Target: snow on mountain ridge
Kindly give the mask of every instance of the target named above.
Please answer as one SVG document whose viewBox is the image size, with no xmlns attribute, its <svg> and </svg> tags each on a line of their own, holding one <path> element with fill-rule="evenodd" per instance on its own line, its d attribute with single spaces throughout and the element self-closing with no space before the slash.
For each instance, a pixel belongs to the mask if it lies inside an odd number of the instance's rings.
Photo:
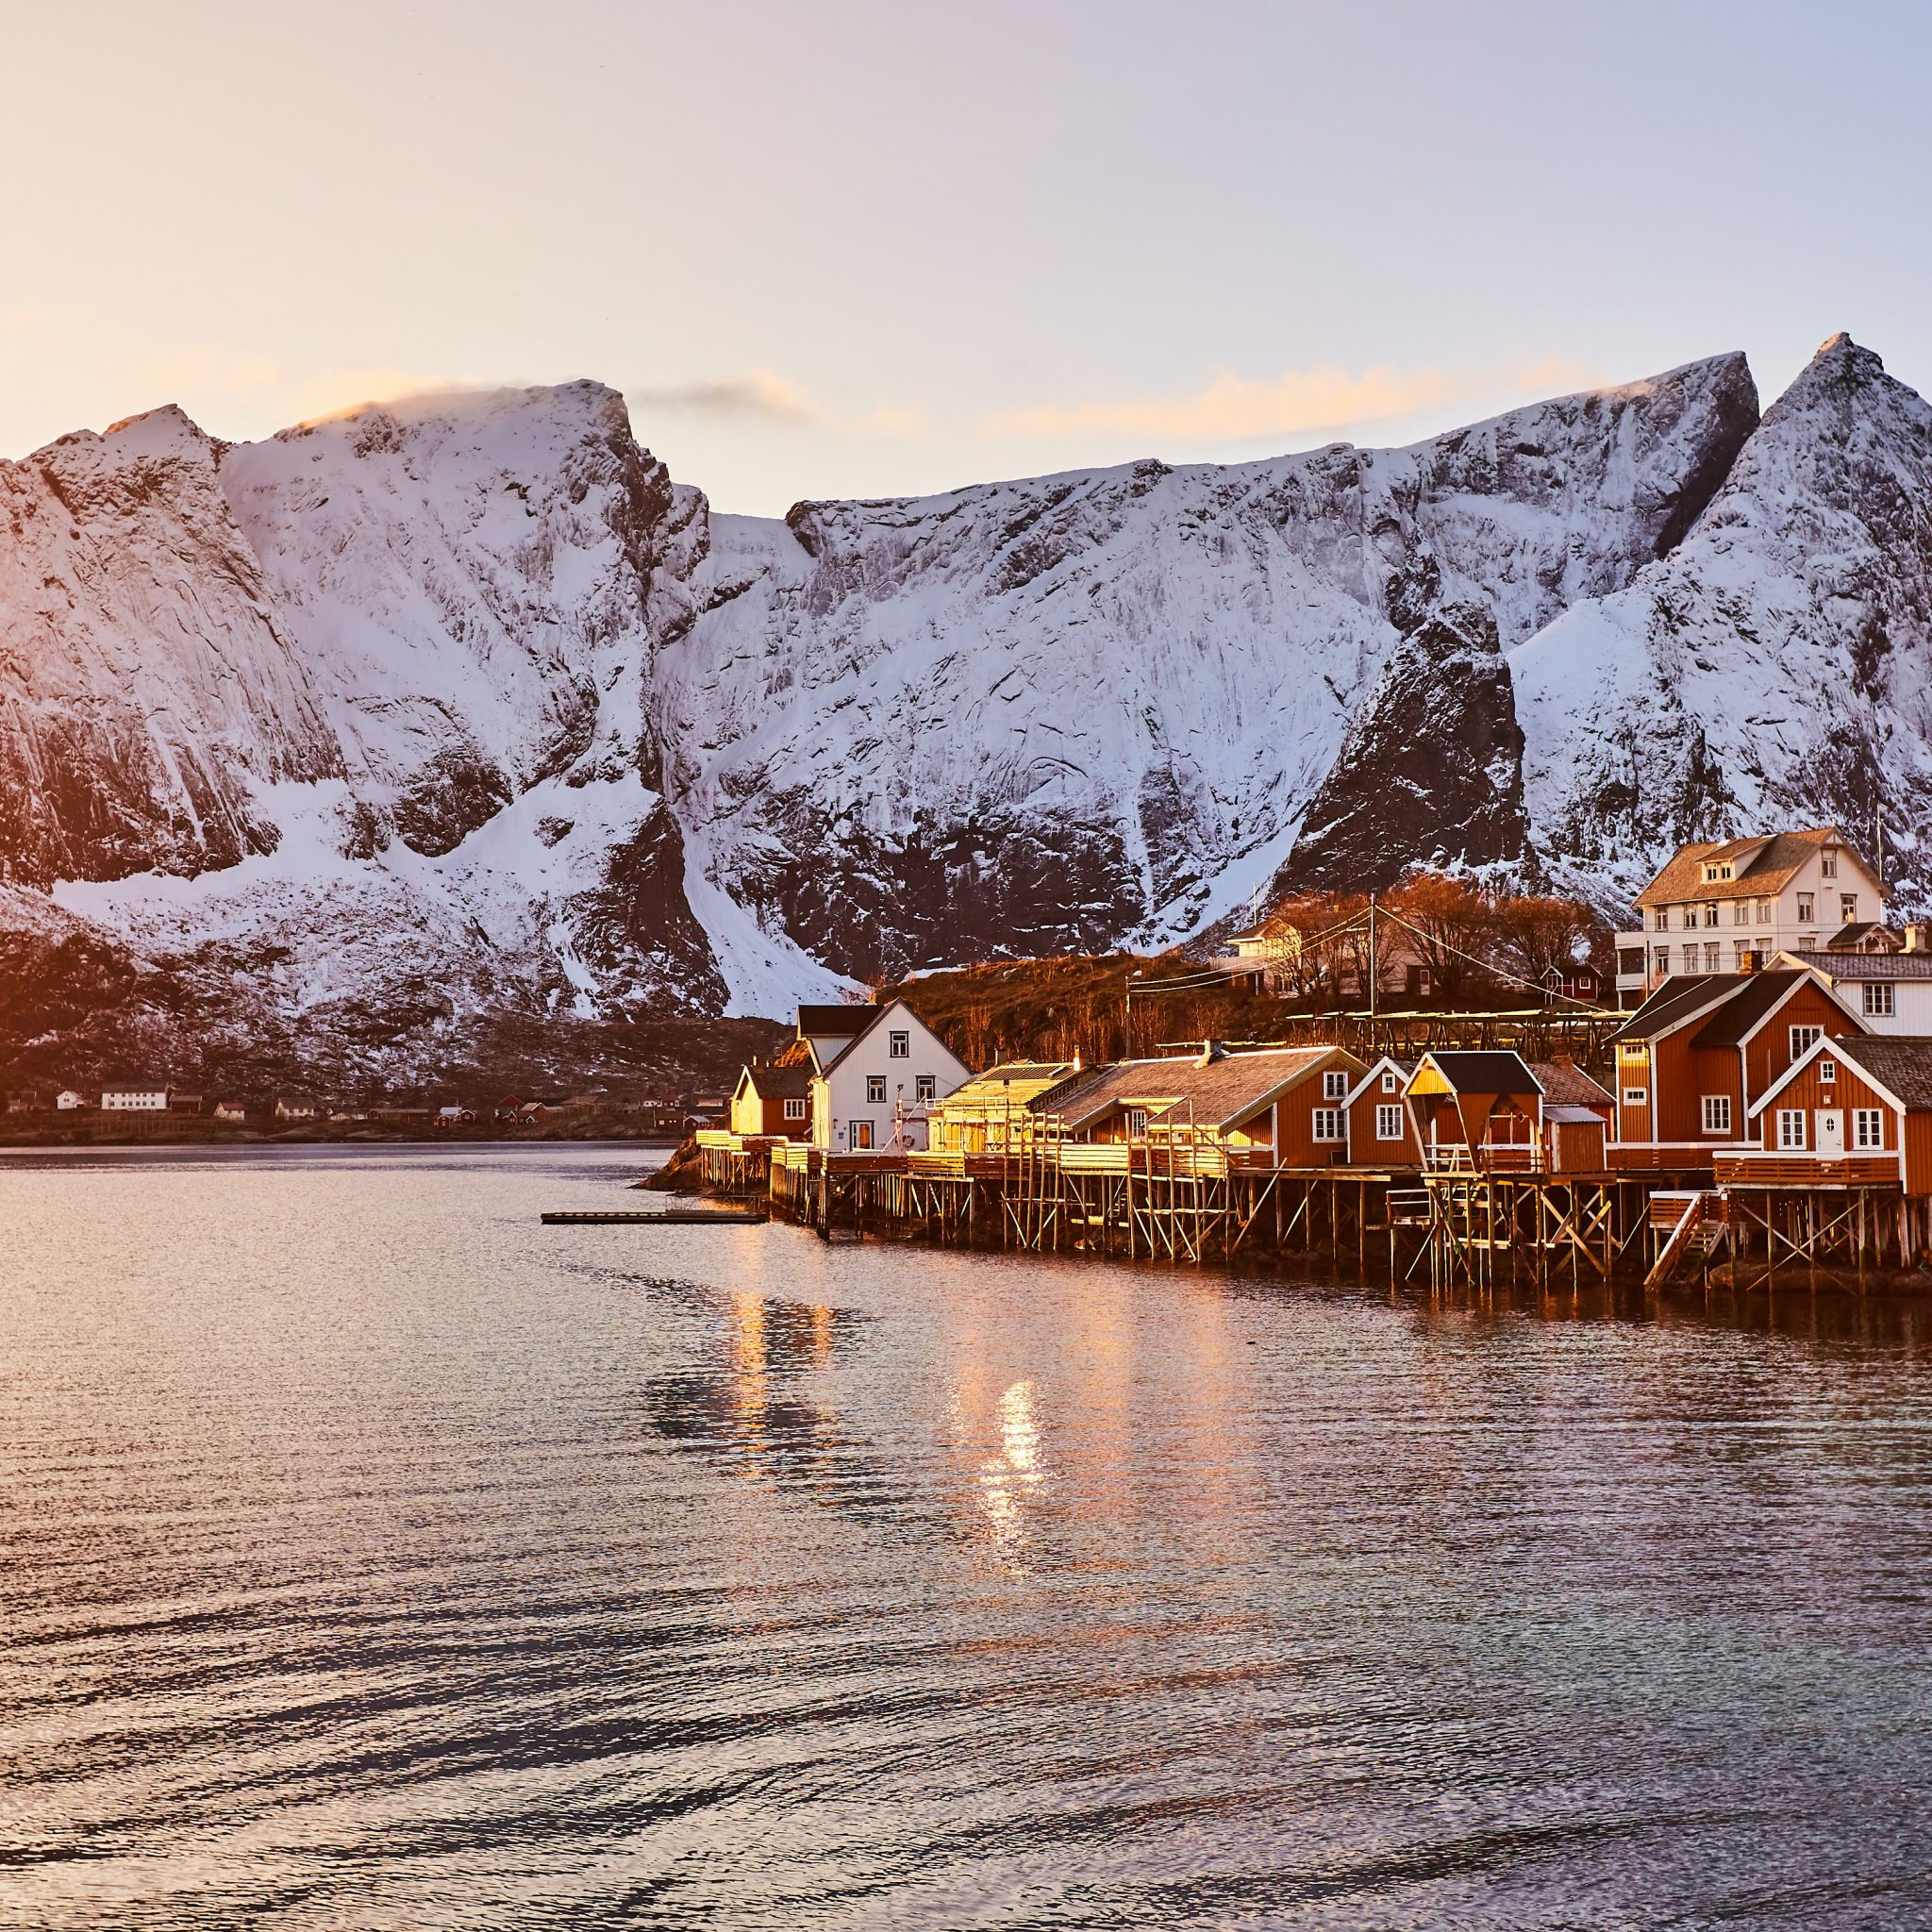
<svg viewBox="0 0 1932 1932">
<path fill-rule="evenodd" d="M 978 952 L 1031 952 L 1174 936 L 1220 908 L 1292 830 L 1331 764 L 1344 725 L 1401 634 L 1389 610 L 1417 575 L 1487 607 L 1506 641 L 1522 641 L 1574 600 L 1619 588 L 1694 515 L 1756 420 L 1756 393 L 1741 356 L 1696 362 L 1622 391 L 1559 398 L 1394 452 L 1342 446 L 1235 466 L 1135 464 L 874 503 L 801 503 L 786 518 L 792 545 L 758 519 L 714 518 L 709 556 L 692 579 L 696 622 L 660 654 L 650 697 L 694 869 L 822 958 L 859 975 Z"/>
</svg>

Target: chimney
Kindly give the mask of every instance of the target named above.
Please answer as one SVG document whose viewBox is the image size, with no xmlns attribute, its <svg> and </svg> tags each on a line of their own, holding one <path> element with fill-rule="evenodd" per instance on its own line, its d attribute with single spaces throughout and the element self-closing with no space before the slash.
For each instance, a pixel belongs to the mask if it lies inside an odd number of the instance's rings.
<svg viewBox="0 0 1932 1932">
<path fill-rule="evenodd" d="M 1209 1040 L 1204 1042 L 1204 1049 L 1194 1064 L 1200 1067 L 1207 1067 L 1227 1058 L 1229 1053 L 1224 1041 L 1216 1040 Z"/>
<path fill-rule="evenodd" d="M 1919 921 L 1906 924 L 1904 950 L 1908 953 L 1921 953 L 1932 951 L 1932 926 Z"/>
</svg>

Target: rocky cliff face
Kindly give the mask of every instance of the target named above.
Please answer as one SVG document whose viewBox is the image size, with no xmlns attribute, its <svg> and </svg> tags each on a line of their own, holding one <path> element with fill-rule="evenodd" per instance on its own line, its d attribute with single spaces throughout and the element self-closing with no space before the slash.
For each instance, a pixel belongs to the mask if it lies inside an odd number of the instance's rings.
<svg viewBox="0 0 1932 1932">
<path fill-rule="evenodd" d="M 1476 613 L 1506 646 L 1525 641 L 1573 603 L 1622 588 L 1695 517 L 1757 419 L 1756 392 L 1741 357 L 1722 357 L 1622 390 L 1561 399 L 1393 453 L 1338 447 L 1263 463 L 1173 469 L 1152 462 L 885 503 L 800 505 L 784 525 L 715 517 L 692 627 L 660 655 L 650 699 L 695 866 L 758 918 L 843 971 L 863 975 L 1003 951 L 1036 952 L 1181 936 L 1245 894 L 1284 858 L 1355 714 L 1419 614 L 1399 608 L 1416 582 Z M 1447 792 L 1434 817 L 1446 830 L 1456 807 Z"/>
<path fill-rule="evenodd" d="M 1685 837 L 1736 834 L 1763 825 L 1837 822 L 1867 843 L 1876 819 L 1885 824 L 1891 883 L 1907 903 L 1924 904 L 1932 882 L 1932 408 L 1842 334 L 1832 338 L 1767 415 L 1681 544 L 1620 592 L 1573 608 L 1511 656 L 1526 745 L 1524 779 L 1536 846 L 1555 872 L 1610 902 L 1626 902 L 1660 855 Z"/>
<path fill-rule="evenodd" d="M 420 1075 L 487 1024 L 592 1028 L 664 1012 L 774 1011 L 856 976 L 954 958 L 1185 938 L 1262 886 L 1386 881 L 1410 861 L 1543 870 L 1612 902 L 1679 836 L 1794 818 L 1884 819 L 1911 884 L 1932 828 L 1932 410 L 1839 338 L 1762 420 L 1743 358 L 1723 356 L 1628 388 L 1560 399 L 1396 452 L 1345 448 L 1236 466 L 1129 465 L 891 502 L 801 504 L 785 522 L 719 516 L 635 441 L 620 397 L 593 383 L 364 409 L 254 445 L 220 446 L 169 409 L 0 468 L 0 926 L 46 959 L 92 959 L 101 986 L 158 988 L 156 1013 L 208 1012 L 341 1071 Z"/>
</svg>

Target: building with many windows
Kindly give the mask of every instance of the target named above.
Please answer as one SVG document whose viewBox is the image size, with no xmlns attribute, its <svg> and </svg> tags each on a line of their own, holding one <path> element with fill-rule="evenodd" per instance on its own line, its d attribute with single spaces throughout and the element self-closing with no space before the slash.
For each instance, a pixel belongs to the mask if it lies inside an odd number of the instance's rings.
<svg viewBox="0 0 1932 1932">
<path fill-rule="evenodd" d="M 1637 898 L 1641 928 L 1616 935 L 1619 1004 L 1633 1008 L 1672 975 L 1737 973 L 1766 962 L 1774 953 L 1819 951 L 1861 941 L 1885 925 L 1881 881 L 1837 828 L 1828 826 L 1724 841 L 1683 845 Z"/>
</svg>

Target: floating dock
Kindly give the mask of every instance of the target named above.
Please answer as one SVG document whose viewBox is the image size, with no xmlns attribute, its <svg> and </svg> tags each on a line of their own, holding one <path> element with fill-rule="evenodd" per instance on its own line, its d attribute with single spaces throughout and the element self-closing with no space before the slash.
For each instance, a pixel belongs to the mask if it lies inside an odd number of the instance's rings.
<svg viewBox="0 0 1932 1932">
<path fill-rule="evenodd" d="M 547 1211 L 540 1216 L 542 1225 L 671 1224 L 692 1225 L 707 1224 L 738 1225 L 762 1224 L 769 1216 L 758 1208 L 671 1208 L 659 1210 L 626 1210 L 611 1209 Z"/>
</svg>

